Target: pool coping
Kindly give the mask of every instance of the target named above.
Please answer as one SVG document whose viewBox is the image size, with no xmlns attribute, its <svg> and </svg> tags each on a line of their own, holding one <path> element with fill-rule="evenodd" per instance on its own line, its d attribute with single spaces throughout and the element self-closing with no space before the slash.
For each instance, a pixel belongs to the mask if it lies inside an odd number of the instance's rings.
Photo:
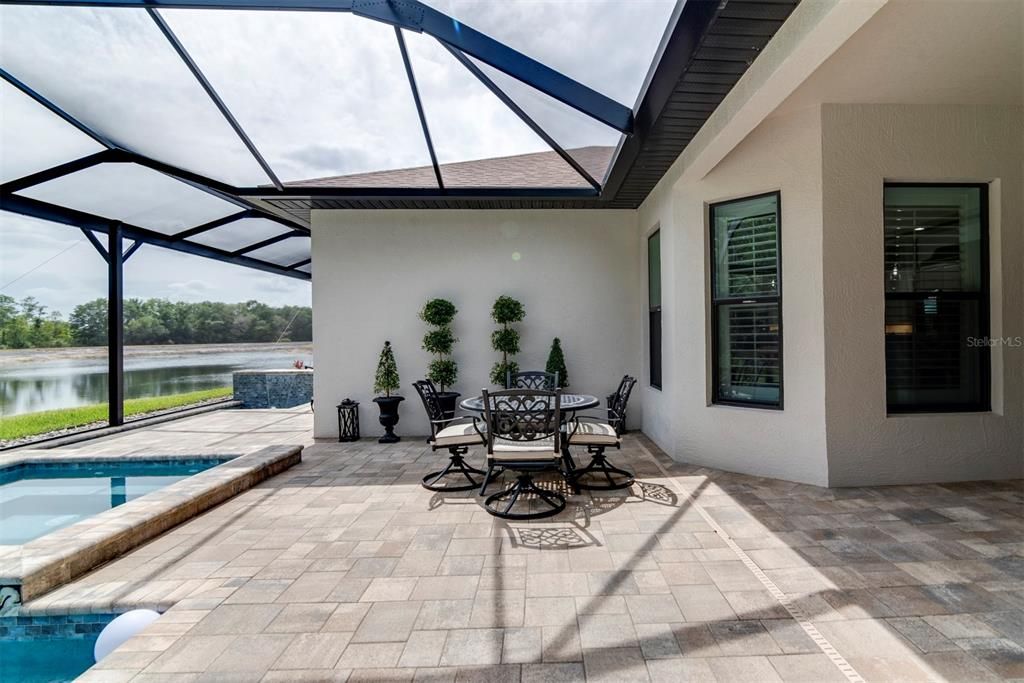
<svg viewBox="0 0 1024 683">
<path fill-rule="evenodd" d="M 155 537 L 300 462 L 303 447 L 298 445 L 268 446 L 237 457 L 122 505 L 40 537 L 20 546 L 0 546 L 0 615 L 12 613 L 26 603 L 139 546 Z M 234 454 L 221 453 L 125 455 L 121 454 L 67 455 L 44 451 L 23 451 L 9 454 L 0 454 L 0 468 L 26 464 L 96 462 L 108 461 L 117 462 L 195 460 L 227 457 Z"/>
</svg>

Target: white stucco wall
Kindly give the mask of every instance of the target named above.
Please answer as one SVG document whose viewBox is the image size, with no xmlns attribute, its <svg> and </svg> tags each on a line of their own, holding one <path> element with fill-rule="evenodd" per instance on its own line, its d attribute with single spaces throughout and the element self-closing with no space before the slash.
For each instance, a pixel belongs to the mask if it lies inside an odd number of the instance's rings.
<svg viewBox="0 0 1024 683">
<path fill-rule="evenodd" d="M 645 232 L 655 223 L 661 223 L 663 263 L 663 349 L 665 377 L 662 391 L 644 390 L 644 431 L 676 459 L 690 463 L 822 485 L 827 484 L 824 393 L 824 357 L 821 260 L 820 121 L 817 111 L 806 111 L 764 122 L 703 179 L 662 189 L 641 206 L 638 244 L 645 242 Z M 784 344 L 784 411 L 711 405 L 707 204 L 773 191 L 781 190 L 782 285 Z"/>
<path fill-rule="evenodd" d="M 954 1 L 890 0 L 722 159 L 712 153 L 734 123 L 722 120 L 700 134 L 639 210 L 638 245 L 656 222 L 662 230 L 666 382 L 663 391 L 644 390 L 644 430 L 675 459 L 732 470 L 833 486 L 1016 477 L 1024 475 L 1024 398 L 1024 349 L 997 349 L 993 356 L 994 413 L 887 418 L 885 404 L 882 267 L 882 186 L 885 180 L 993 180 L 992 241 L 993 335 L 1021 335 L 1024 298 L 1021 226 L 1024 54 L 1024 4 L 1016 0 Z M 709 406 L 707 204 L 777 189 L 781 191 L 785 392 L 784 412 Z M 781 47 L 795 52 L 827 33 L 827 21 L 811 16 Z M 768 87 L 792 86 L 784 79 L 761 75 Z M 772 63 L 786 67 L 788 56 L 775 53 Z M 741 103 L 735 106 L 737 121 L 745 114 Z"/>
<path fill-rule="evenodd" d="M 1024 11 L 1024 3 L 1019 0 L 889 0 L 877 13 L 819 68 L 778 108 L 777 113 L 785 113 L 826 103 L 956 104 L 998 104 L 1019 105 L 1022 93 L 1020 14 Z M 855 4 L 860 0 L 844 0 Z"/>
<path fill-rule="evenodd" d="M 991 305 L 991 337 L 1024 336 L 1022 289 L 1022 158 L 1020 150 L 1024 111 L 1021 107 L 933 105 L 825 105 L 822 110 L 827 399 L 829 483 L 835 486 L 1009 478 L 1021 475 L 1023 349 L 998 346 L 992 349 L 992 413 L 887 416 L 885 395 L 884 316 L 882 197 L 884 181 L 967 181 L 991 183 L 989 213 Z"/>
<path fill-rule="evenodd" d="M 520 325 L 522 353 L 517 357 L 522 369 L 543 369 L 553 336 L 561 338 L 573 390 L 603 397 L 612 392 L 624 373 L 638 375 L 642 357 L 635 338 L 641 323 L 638 277 L 640 254 L 635 238 L 636 213 L 631 211 L 314 211 L 313 216 L 313 285 L 316 405 L 315 436 L 337 436 L 335 404 L 348 395 L 360 401 L 363 434 L 381 434 L 372 389 L 374 371 L 383 340 L 390 340 L 395 349 L 405 400 L 401 407 L 400 435 L 428 434 L 426 416 L 410 382 L 423 377 L 430 358 L 420 345 L 426 326 L 417 316 L 426 299 L 445 296 L 457 305 L 455 358 L 461 369 L 456 390 L 469 397 L 488 384 L 489 371 L 498 356 L 490 347 L 491 305 L 501 293 L 518 298 L 526 307 L 526 319 Z M 640 401 L 633 401 L 630 420 L 640 424 Z"/>
<path fill-rule="evenodd" d="M 670 190 L 659 194 L 656 200 L 644 203 L 645 210 L 638 212 L 637 232 L 641 266 L 637 275 L 639 298 L 638 306 L 642 316 L 641 324 L 636 331 L 635 342 L 641 349 L 642 362 L 635 391 L 636 396 L 642 407 L 642 431 L 669 454 L 675 450 L 674 436 L 676 423 L 674 411 L 680 388 L 673 379 L 681 359 L 677 351 L 680 347 L 673 324 L 679 307 L 673 254 L 677 251 L 678 238 L 672 213 L 672 199 Z M 650 385 L 650 360 L 648 239 L 656 230 L 660 231 L 662 336 L 662 387 L 656 388 Z"/>
</svg>

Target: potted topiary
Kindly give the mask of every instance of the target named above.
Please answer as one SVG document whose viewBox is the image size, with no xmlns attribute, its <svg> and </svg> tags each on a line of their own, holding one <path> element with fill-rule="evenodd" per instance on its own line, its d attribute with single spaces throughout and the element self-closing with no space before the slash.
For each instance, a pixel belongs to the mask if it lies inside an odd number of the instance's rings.
<svg viewBox="0 0 1024 683">
<path fill-rule="evenodd" d="M 436 356 L 428 366 L 427 376 L 440 390 L 437 394 L 445 419 L 454 419 L 456 401 L 460 393 L 447 390 L 454 385 L 458 376 L 458 367 L 452 356 L 453 345 L 458 341 L 453 333 L 451 325 L 458 311 L 453 303 L 445 299 L 435 298 L 426 303 L 420 314 L 420 318 L 433 328 L 426 333 L 423 339 L 423 349 Z"/>
<path fill-rule="evenodd" d="M 525 312 L 523 305 L 518 301 L 510 297 L 502 295 L 496 300 L 492 308 L 492 319 L 502 327 L 492 333 L 491 339 L 493 348 L 502 354 L 502 359 L 494 364 L 491 372 L 490 379 L 493 384 L 507 387 L 508 377 L 520 370 L 518 364 L 514 359 L 510 360 L 508 356 L 513 356 L 519 352 L 519 333 L 508 325 L 524 320 Z"/>
<path fill-rule="evenodd" d="M 401 396 L 392 396 L 390 392 L 398 390 L 400 386 L 399 374 L 390 341 L 386 341 L 380 355 L 376 372 L 374 386 L 374 392 L 379 395 L 372 400 L 378 405 L 380 412 L 379 422 L 385 429 L 385 434 L 379 439 L 379 443 L 394 443 L 400 441 L 400 437 L 394 434 L 394 427 L 399 422 L 398 405 L 405 398 Z"/>
<path fill-rule="evenodd" d="M 556 337 L 553 340 L 545 368 L 546 373 L 557 374 L 560 388 L 566 388 L 569 386 L 568 373 L 566 368 L 565 361 L 560 339 Z"/>
</svg>

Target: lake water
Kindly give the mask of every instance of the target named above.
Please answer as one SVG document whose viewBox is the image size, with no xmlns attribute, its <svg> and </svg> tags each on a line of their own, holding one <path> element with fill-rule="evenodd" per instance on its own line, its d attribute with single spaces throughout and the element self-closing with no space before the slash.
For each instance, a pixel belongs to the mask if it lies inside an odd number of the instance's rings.
<svg viewBox="0 0 1024 683">
<path fill-rule="evenodd" d="M 299 358 L 312 365 L 312 355 L 293 349 L 283 351 L 276 349 L 238 351 L 230 350 L 200 353 L 166 354 L 125 358 L 125 398 L 149 397 L 231 386 L 233 371 L 244 369 L 288 369 Z M 107 401 L 107 362 L 105 358 L 34 360 L 16 365 L 0 366 L 0 416 L 11 416 L 24 413 L 101 403 Z"/>
</svg>

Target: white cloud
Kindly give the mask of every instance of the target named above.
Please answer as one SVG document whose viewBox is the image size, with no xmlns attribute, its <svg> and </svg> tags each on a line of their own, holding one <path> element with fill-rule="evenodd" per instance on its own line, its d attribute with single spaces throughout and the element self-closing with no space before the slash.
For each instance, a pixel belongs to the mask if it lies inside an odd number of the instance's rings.
<svg viewBox="0 0 1024 683">
<path fill-rule="evenodd" d="M 176 293 L 184 300 L 192 300 L 197 301 L 205 298 L 209 298 L 211 292 L 216 290 L 213 286 L 203 281 L 194 279 L 184 282 L 173 282 L 167 285 L 167 289 Z"/>
</svg>

